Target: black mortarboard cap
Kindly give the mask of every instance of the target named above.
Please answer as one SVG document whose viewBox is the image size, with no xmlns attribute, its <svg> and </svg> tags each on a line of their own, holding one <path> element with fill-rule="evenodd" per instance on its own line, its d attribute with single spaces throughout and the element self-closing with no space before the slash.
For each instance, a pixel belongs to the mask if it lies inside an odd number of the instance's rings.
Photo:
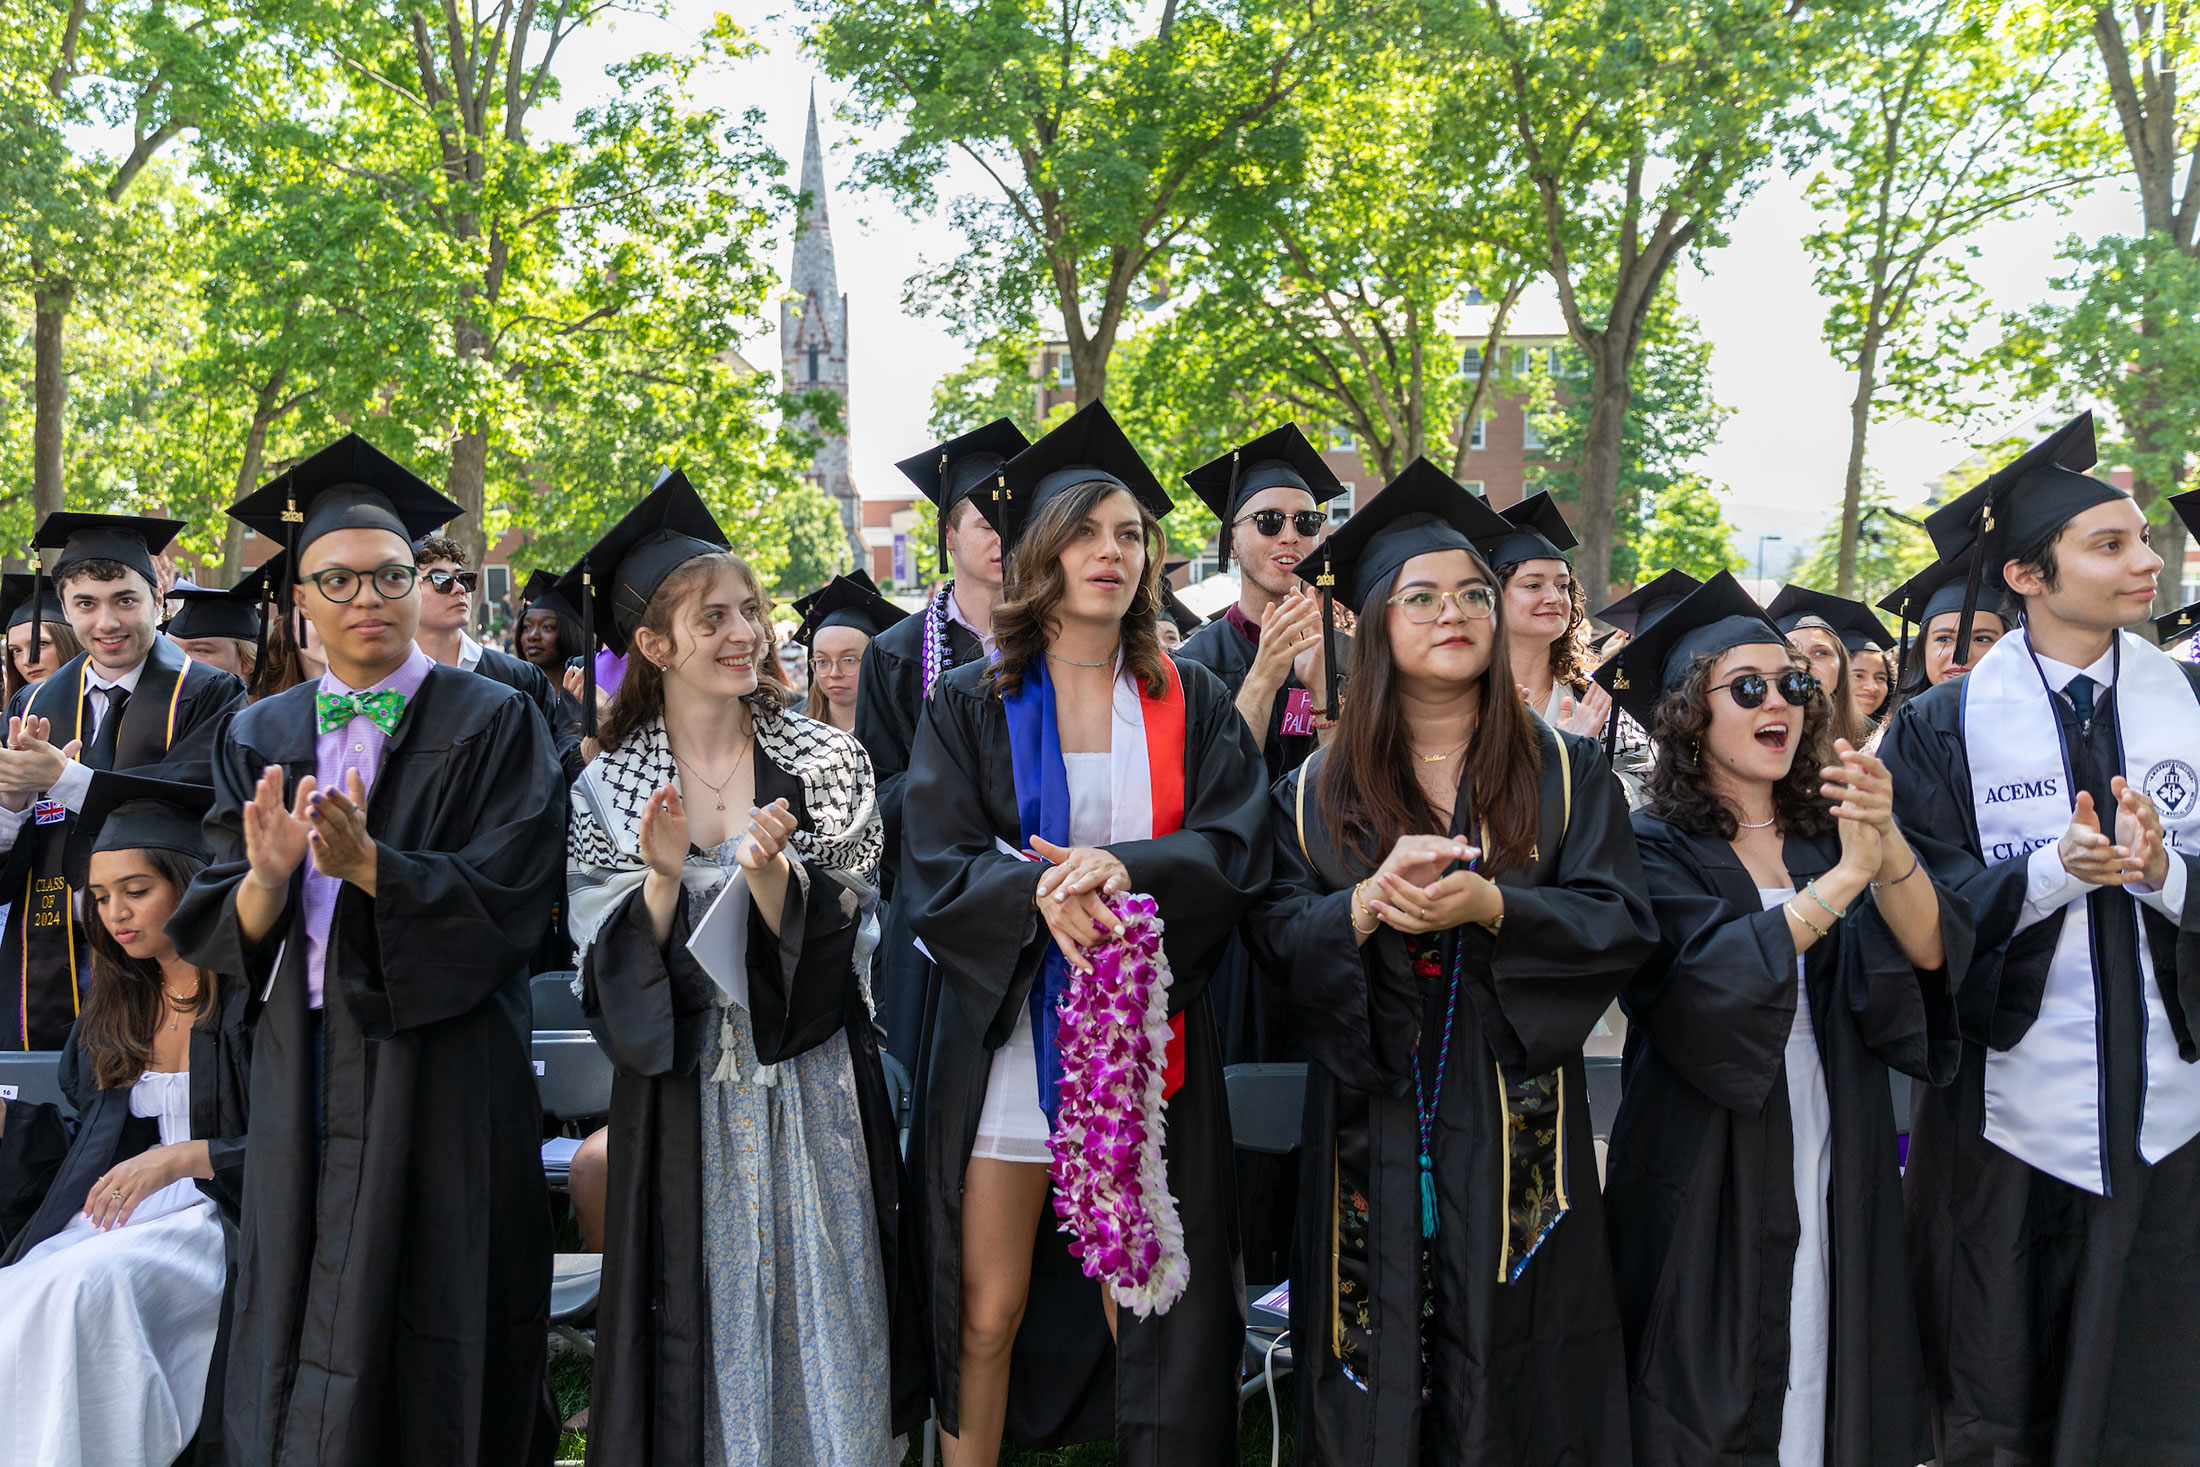
<svg viewBox="0 0 2200 1467">
<path fill-rule="evenodd" d="M 1046 501 L 1062 491 L 1094 480 L 1115 484 L 1129 492 L 1157 519 L 1173 510 L 1173 502 L 1102 402 L 1096 399 L 1001 466 L 990 480 L 973 490 L 972 498 L 1000 534 L 1005 559 Z"/>
<path fill-rule="evenodd" d="M 1548 491 L 1538 491 L 1500 512 L 1510 528 L 1508 533 L 1482 542 L 1481 549 L 1492 570 L 1501 572 L 1512 565 L 1535 559 L 1566 559 L 1566 553 L 1576 547 L 1579 542 Z"/>
<path fill-rule="evenodd" d="M 1927 516 L 1925 524 L 1942 559 L 1952 559 L 1975 545 L 1982 551 L 1972 563 L 1958 630 L 1957 663 L 1967 663 L 1970 655 L 1970 624 L 1985 574 L 1998 573 L 2007 562 L 2031 554 L 2073 517 L 2110 500 L 2130 497 L 2126 490 L 2082 472 L 2097 463 L 2094 419 L 2087 409 L 1977 485 Z"/>
<path fill-rule="evenodd" d="M 71 564 L 90 559 L 109 559 L 138 572 L 153 587 L 159 584 L 151 561 L 188 525 L 186 521 L 162 518 L 58 511 L 47 515 L 37 528 L 33 543 L 38 550 L 58 552 L 40 559 L 46 575 L 57 582 Z"/>
<path fill-rule="evenodd" d="M 2159 645 L 2166 649 L 2200 631 L 2200 603 L 2195 603 L 2153 619 Z"/>
<path fill-rule="evenodd" d="M 1670 569 L 1593 614 L 1595 618 L 1632 636 L 1639 635 L 1705 583 L 1686 571 Z"/>
<path fill-rule="evenodd" d="M 1664 694 L 1683 682 L 1697 655 L 1716 656 L 1738 646 L 1787 643 L 1785 637 L 1764 608 L 1748 595 L 1730 573 L 1722 571 L 1649 625 L 1638 630 L 1626 646 L 1596 670 L 1594 678 L 1612 694 L 1615 702 L 1647 729 L 1653 726 L 1654 709 Z"/>
<path fill-rule="evenodd" d="M 1478 555 L 1477 542 L 1507 533 L 1510 527 L 1503 517 L 1425 458 L 1420 456 L 1294 568 L 1297 575 L 1320 589 L 1324 602 L 1324 650 L 1328 681 L 1325 716 L 1336 716 L 1339 671 L 1334 642 L 1333 603 L 1340 600 L 1355 613 L 1376 586 L 1389 582 L 1408 561 L 1421 554 L 1458 549 Z"/>
<path fill-rule="evenodd" d="M 290 468 L 229 508 L 228 514 L 287 549 L 293 567 L 312 542 L 336 530 L 358 528 L 387 530 L 408 544 L 463 514 L 463 508 L 353 432 Z"/>
<path fill-rule="evenodd" d="M 689 560 L 726 551 L 730 542 L 684 474 L 677 469 L 665 474 L 647 496 L 601 537 L 557 583 L 557 593 L 580 608 L 584 643 L 584 692 L 582 707 L 584 732 L 595 734 L 594 642 L 599 639 L 613 652 L 625 656 L 651 597 L 669 574 Z"/>
<path fill-rule="evenodd" d="M 0 576 L 0 625 L 10 628 L 30 622 L 35 618 L 66 625 L 66 617 L 56 594 L 50 586 L 40 588 L 41 578 L 30 573 L 10 573 Z M 31 602 L 34 592 L 42 589 L 41 605 L 35 608 Z"/>
<path fill-rule="evenodd" d="M 264 564 L 250 572 L 231 588 L 174 587 L 170 594 L 183 604 L 164 628 L 169 636 L 177 638 L 226 637 L 261 643 L 269 565 Z"/>
<path fill-rule="evenodd" d="M 1852 641 L 1891 650 L 1896 641 L 1866 604 L 1852 599 L 1786 583 L 1766 611 L 1783 632 L 1791 632 L 1806 624 L 1821 624 L 1853 652 Z"/>
<path fill-rule="evenodd" d="M 2005 590 L 1997 570 L 1978 577 L 1974 586 L 1971 570 L 1980 560 L 1981 550 L 1976 544 L 1952 559 L 1936 560 L 1880 600 L 1877 606 L 1901 619 L 1903 626 L 1896 685 L 1905 678 L 1916 636 L 1921 636 L 1932 621 L 1947 613 L 1963 614 L 1967 600 L 1976 609 L 1978 596 L 1988 596 L 1997 615 Z M 1966 629 L 1962 644 L 1968 646 L 1969 637 Z"/>
<path fill-rule="evenodd" d="M 69 882 L 80 889 L 86 884 L 89 855 L 103 850 L 158 849 L 185 855 L 205 864 L 211 857 L 202 829 L 203 817 L 212 806 L 214 792 L 211 787 L 150 778 L 140 775 L 101 770 L 93 771 L 77 821 L 75 838 L 71 841 Z"/>
<path fill-rule="evenodd" d="M 2175 510 L 2191 535 L 2200 537 L 2200 488 L 2169 496 L 2167 503 Z"/>
<path fill-rule="evenodd" d="M 1189 560 L 1180 559 L 1164 562 L 1161 586 L 1162 614 L 1175 624 L 1181 636 L 1188 637 L 1205 624 L 1206 619 L 1182 601 L 1168 579 L 1189 564 Z"/>
<path fill-rule="evenodd" d="M 1306 491 L 1318 505 L 1343 492 L 1343 483 L 1294 422 L 1282 426 L 1245 443 L 1181 476 L 1222 522 L 1224 544 L 1242 505 L 1255 494 L 1282 484 Z"/>
<path fill-rule="evenodd" d="M 867 573 L 860 570 L 835 577 L 818 591 L 795 603 L 803 618 L 792 638 L 804 647 L 812 647 L 817 634 L 834 626 L 847 626 L 874 637 L 906 618 L 909 614 L 883 597 Z"/>
<path fill-rule="evenodd" d="M 569 619 L 578 627 L 580 620 L 580 612 L 560 590 L 560 573 L 545 569 L 537 569 L 531 573 L 524 587 L 521 598 L 523 611 L 539 609 L 553 613 L 563 621 Z"/>
<path fill-rule="evenodd" d="M 896 467 L 935 505 L 940 575 L 949 573 L 945 544 L 946 528 L 955 504 L 993 477 L 1004 463 L 1030 446 L 1028 438 L 1009 418 L 1001 417 L 969 432 L 939 443 L 919 454 L 897 462 Z"/>
</svg>

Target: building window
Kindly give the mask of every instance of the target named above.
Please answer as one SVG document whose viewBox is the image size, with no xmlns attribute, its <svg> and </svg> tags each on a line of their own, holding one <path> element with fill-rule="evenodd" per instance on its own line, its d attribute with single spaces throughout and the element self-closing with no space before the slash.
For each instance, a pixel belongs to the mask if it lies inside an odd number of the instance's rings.
<svg viewBox="0 0 2200 1467">
<path fill-rule="evenodd" d="M 815 344 L 808 346 L 808 380 L 813 383 L 820 380 L 820 348 Z"/>
<path fill-rule="evenodd" d="M 1328 515 L 1331 525 L 1340 524 L 1350 517 L 1354 510 L 1356 501 L 1356 485 L 1346 480 L 1341 492 L 1326 503 Z"/>
<path fill-rule="evenodd" d="M 1486 497 L 1485 481 L 1480 480 L 1462 481 L 1462 487 L 1479 497 Z"/>
<path fill-rule="evenodd" d="M 1523 413 L 1523 449 L 1528 452 L 1542 452 L 1546 445 L 1531 416 Z"/>
<path fill-rule="evenodd" d="M 1328 451 L 1337 452 L 1354 452 L 1356 448 L 1355 440 L 1349 426 L 1342 423 L 1331 424 L 1326 433 Z"/>
<path fill-rule="evenodd" d="M 1489 420 L 1488 414 L 1477 416 L 1471 427 L 1468 446 L 1471 451 L 1480 451 L 1487 447 L 1487 428 Z"/>
<path fill-rule="evenodd" d="M 1074 359 L 1069 353 L 1065 352 L 1058 355 L 1056 359 L 1056 376 L 1057 386 L 1064 389 L 1074 389 L 1076 382 Z"/>
<path fill-rule="evenodd" d="M 1463 349 L 1461 368 L 1461 375 L 1469 379 L 1479 379 L 1483 365 L 1483 354 L 1479 346 L 1469 346 Z"/>
</svg>

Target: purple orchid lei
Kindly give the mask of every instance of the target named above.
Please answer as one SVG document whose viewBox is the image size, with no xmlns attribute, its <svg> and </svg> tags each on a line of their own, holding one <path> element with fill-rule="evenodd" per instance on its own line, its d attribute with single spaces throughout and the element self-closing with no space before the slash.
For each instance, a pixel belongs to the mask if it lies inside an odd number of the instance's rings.
<svg viewBox="0 0 2200 1467">
<path fill-rule="evenodd" d="M 947 669 L 949 654 L 945 628 L 948 620 L 948 602 L 954 583 L 951 579 L 939 591 L 926 611 L 922 651 L 922 694 L 927 698 L 941 674 Z"/>
<path fill-rule="evenodd" d="M 1050 1142 L 1055 1211 L 1086 1276 L 1105 1280 L 1115 1301 L 1141 1318 L 1166 1312 L 1185 1291 L 1189 1270 L 1177 1207 L 1168 1187 L 1162 1148 L 1165 1133 L 1163 1091 L 1169 1029 L 1168 995 L 1173 979 L 1161 942 L 1163 925 L 1152 897 L 1133 893 L 1107 902 L 1124 924 L 1124 934 L 1090 950 L 1091 974 L 1075 973 L 1061 1004 L 1057 1037 L 1062 1063 L 1058 1120 Z"/>
</svg>

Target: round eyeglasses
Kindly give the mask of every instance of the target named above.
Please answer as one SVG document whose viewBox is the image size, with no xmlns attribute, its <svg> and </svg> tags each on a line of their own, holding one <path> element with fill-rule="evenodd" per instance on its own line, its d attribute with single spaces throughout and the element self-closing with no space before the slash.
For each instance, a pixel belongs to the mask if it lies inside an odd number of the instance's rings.
<svg viewBox="0 0 2200 1467">
<path fill-rule="evenodd" d="M 389 600 L 401 599 L 410 593 L 419 575 L 417 567 L 410 564 L 387 564 L 367 573 L 347 567 L 330 568 L 298 578 L 315 585 L 322 597 L 331 603 L 344 604 L 354 599 L 363 585 L 371 578 L 378 595 Z"/>
<path fill-rule="evenodd" d="M 1389 597 L 1387 604 L 1399 609 L 1408 621 L 1415 624 L 1427 624 L 1438 620 L 1445 601 L 1455 601 L 1462 615 L 1474 619 L 1488 619 L 1493 617 L 1496 593 L 1484 584 L 1448 591 L 1417 589 Z"/>
</svg>

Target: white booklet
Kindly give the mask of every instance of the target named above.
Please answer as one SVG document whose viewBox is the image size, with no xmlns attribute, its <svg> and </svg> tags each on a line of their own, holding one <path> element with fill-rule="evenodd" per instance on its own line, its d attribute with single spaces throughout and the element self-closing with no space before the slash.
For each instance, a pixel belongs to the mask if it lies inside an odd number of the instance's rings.
<svg viewBox="0 0 2200 1467">
<path fill-rule="evenodd" d="M 692 931 L 685 946 L 716 985 L 732 1002 L 746 1010 L 750 1009 L 746 953 L 750 906 L 750 894 L 745 871 L 737 869 Z"/>
</svg>

